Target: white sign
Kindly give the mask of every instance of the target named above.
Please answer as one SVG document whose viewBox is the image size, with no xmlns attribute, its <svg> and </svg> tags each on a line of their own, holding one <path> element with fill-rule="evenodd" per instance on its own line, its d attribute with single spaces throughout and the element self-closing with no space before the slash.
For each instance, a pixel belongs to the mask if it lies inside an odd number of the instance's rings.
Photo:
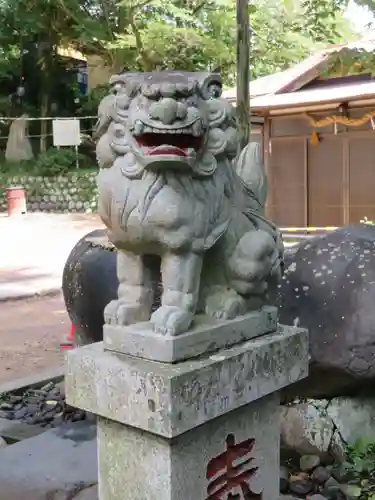
<svg viewBox="0 0 375 500">
<path fill-rule="evenodd" d="M 59 119 L 52 121 L 53 133 L 53 145 L 58 147 L 63 146 L 76 146 L 80 145 L 81 141 L 80 126 L 80 121 L 77 119 Z"/>
</svg>

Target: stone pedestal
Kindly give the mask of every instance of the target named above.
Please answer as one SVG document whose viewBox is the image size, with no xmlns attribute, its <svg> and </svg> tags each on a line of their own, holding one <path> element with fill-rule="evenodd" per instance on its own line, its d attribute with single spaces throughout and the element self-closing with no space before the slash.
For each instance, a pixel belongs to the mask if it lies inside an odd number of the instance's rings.
<svg viewBox="0 0 375 500">
<path fill-rule="evenodd" d="M 99 500 L 219 500 L 236 499 L 277 500 L 279 496 L 279 390 L 305 377 L 308 372 L 308 336 L 305 330 L 274 325 L 273 332 L 264 334 L 264 321 L 252 322 L 253 331 L 246 331 L 245 336 L 253 339 L 213 352 L 214 342 L 208 347 L 206 340 L 202 345 L 203 354 L 196 358 L 173 363 L 158 362 L 108 350 L 109 344 L 97 343 L 69 352 L 67 360 L 66 389 L 68 403 L 98 415 Z M 238 318 L 236 330 L 244 331 L 243 322 L 249 325 L 249 317 Z M 127 343 L 114 342 L 117 350 Z M 169 347 L 168 356 L 173 357 L 174 350 Z M 133 335 L 139 337 L 139 326 Z M 163 340 L 173 344 L 173 338 Z M 225 336 L 221 332 L 221 343 Z"/>
</svg>

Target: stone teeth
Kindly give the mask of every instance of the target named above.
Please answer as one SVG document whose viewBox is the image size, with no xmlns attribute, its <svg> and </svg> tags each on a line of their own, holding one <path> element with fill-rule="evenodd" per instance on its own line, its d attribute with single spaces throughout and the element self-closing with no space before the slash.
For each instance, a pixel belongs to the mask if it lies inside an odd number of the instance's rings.
<svg viewBox="0 0 375 500">
<path fill-rule="evenodd" d="M 189 128 L 168 129 L 162 128 L 157 128 L 146 125 L 144 125 L 141 121 L 142 129 L 138 128 L 137 129 L 137 124 L 138 120 L 137 119 L 134 129 L 136 135 L 143 133 L 167 134 L 179 134 L 194 135 L 192 130 L 189 126 Z M 201 128 L 199 128 L 200 133 L 196 135 L 200 135 L 201 131 Z"/>
<path fill-rule="evenodd" d="M 144 129 L 145 128 L 143 123 L 139 120 L 136 120 L 134 124 L 134 131 L 135 135 L 141 135 L 143 133 Z"/>
<path fill-rule="evenodd" d="M 193 122 L 192 128 L 192 132 L 193 136 L 198 137 L 202 135 L 202 124 L 200 120 L 199 120 L 194 123 Z"/>
</svg>

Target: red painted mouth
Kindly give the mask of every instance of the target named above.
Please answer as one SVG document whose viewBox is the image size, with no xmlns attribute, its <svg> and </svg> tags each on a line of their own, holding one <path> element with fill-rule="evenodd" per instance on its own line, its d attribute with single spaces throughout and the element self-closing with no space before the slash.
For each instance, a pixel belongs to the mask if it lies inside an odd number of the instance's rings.
<svg viewBox="0 0 375 500">
<path fill-rule="evenodd" d="M 199 150 L 202 146 L 203 139 L 200 137 L 196 137 L 192 135 L 184 134 L 162 134 L 146 133 L 136 137 L 137 142 L 142 147 L 148 149 L 147 154 L 151 156 L 160 156 L 158 155 L 169 156 L 167 155 L 186 157 L 189 149 Z"/>
</svg>

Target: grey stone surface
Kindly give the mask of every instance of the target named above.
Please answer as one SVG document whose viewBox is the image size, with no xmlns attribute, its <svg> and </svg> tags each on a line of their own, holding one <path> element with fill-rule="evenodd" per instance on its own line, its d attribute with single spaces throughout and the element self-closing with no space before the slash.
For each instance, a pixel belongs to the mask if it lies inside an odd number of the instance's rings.
<svg viewBox="0 0 375 500">
<path fill-rule="evenodd" d="M 10 162 L 19 162 L 31 160 L 33 157 L 32 145 L 28 136 L 28 126 L 29 122 L 27 121 L 28 115 L 23 113 L 21 116 L 14 120 L 11 124 L 6 145 L 5 156 L 6 160 Z"/>
<path fill-rule="evenodd" d="M 333 422 L 325 415 L 312 405 L 307 403 L 301 403 L 291 406 L 287 406 L 282 409 L 281 418 L 281 438 L 283 445 L 291 449 L 295 450 L 300 454 L 313 454 L 321 457 L 327 454 L 334 430 Z"/>
<path fill-rule="evenodd" d="M 375 401 L 373 397 L 339 397 L 331 400 L 328 405 L 326 411 L 328 415 L 332 420 L 343 440 L 349 444 L 353 444 L 360 438 L 371 440 L 375 440 Z"/>
<path fill-rule="evenodd" d="M 0 500 L 41 500 L 63 498 L 64 500 L 73 497 L 75 492 L 79 491 L 86 486 L 90 486 L 97 483 L 97 454 L 96 427 L 82 422 L 66 425 L 61 430 L 53 429 L 37 436 L 7 447 L 0 451 Z"/>
<path fill-rule="evenodd" d="M 266 306 L 260 310 L 254 311 L 230 320 L 220 320 L 207 316 L 196 316 L 192 327 L 188 332 L 175 336 L 158 334 L 153 331 L 152 325 L 148 322 L 127 326 L 104 325 L 103 332 L 103 341 L 105 349 L 161 362 L 176 362 L 219 350 L 270 332 L 277 331 L 278 313 L 275 307 Z"/>
<path fill-rule="evenodd" d="M 99 481 L 99 500 L 126 500 L 205 500 L 209 496 L 207 490 L 209 483 L 206 474 L 209 462 L 226 451 L 226 438 L 232 433 L 236 444 L 252 438 L 256 439 L 254 447 L 244 458 L 254 458 L 242 470 L 259 467 L 254 476 L 247 483 L 254 493 L 263 492 L 262 500 L 276 500 L 279 494 L 279 398 L 274 394 L 240 408 L 171 440 L 157 436 L 102 418 L 98 421 Z M 223 492 L 219 498 L 226 498 L 229 493 L 241 493 L 238 487 Z M 220 467 L 221 475 L 227 471 L 223 462 Z"/>
<path fill-rule="evenodd" d="M 45 429 L 37 425 L 31 425 L 17 421 L 9 420 L 4 418 L 0 418 L 0 436 L 10 442 L 19 441 L 33 437 L 45 432 Z"/>
<path fill-rule="evenodd" d="M 106 351 L 101 343 L 86 346 L 67 353 L 66 381 L 66 392 L 68 404 L 116 421 L 167 437 L 176 436 L 208 421 L 274 392 L 308 375 L 308 332 L 299 328 L 280 327 L 279 331 L 243 343 L 215 354 L 175 364 L 160 363 Z"/>
<path fill-rule="evenodd" d="M 64 369 L 61 367 L 53 367 L 25 377 L 16 378 L 6 382 L 0 383 L 0 395 L 9 392 L 13 392 L 22 391 L 27 388 L 33 388 L 44 385 L 48 382 L 52 381 L 56 382 L 63 379 L 64 375 Z"/>
</svg>

